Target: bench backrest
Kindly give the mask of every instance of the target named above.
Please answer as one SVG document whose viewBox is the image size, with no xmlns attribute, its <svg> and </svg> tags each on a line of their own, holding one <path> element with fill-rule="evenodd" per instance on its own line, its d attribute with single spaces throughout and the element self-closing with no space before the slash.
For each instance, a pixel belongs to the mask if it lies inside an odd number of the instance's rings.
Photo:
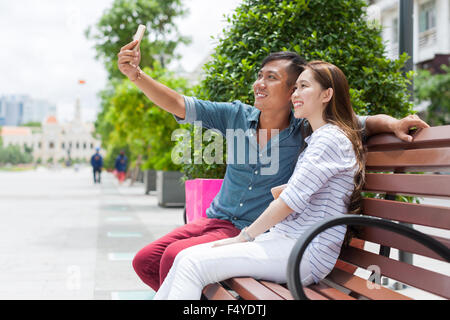
<svg viewBox="0 0 450 320">
<path fill-rule="evenodd" d="M 450 228 L 450 207 L 395 201 L 397 195 L 402 195 L 424 197 L 441 197 L 450 200 L 450 126 L 441 126 L 421 130 L 414 135 L 414 141 L 410 143 L 403 142 L 391 134 L 383 134 L 372 137 L 367 143 L 368 153 L 366 165 L 367 172 L 364 192 L 383 194 L 383 198 L 364 198 L 363 203 L 363 214 L 419 226 L 431 227 L 433 237 L 450 248 L 449 232 Z M 354 239 L 351 245 L 342 251 L 339 262 L 340 266 L 368 268 L 377 265 L 382 275 L 419 289 L 450 299 L 450 264 L 442 261 L 438 272 L 429 270 L 425 267 L 419 267 L 389 258 L 390 248 L 395 248 L 405 252 L 411 253 L 439 260 L 443 260 L 440 256 L 416 242 L 402 236 L 376 228 L 362 228 L 359 239 L 381 245 L 378 254 L 374 254 L 361 249 L 361 241 Z M 374 289 L 373 294 L 377 295 Z"/>
</svg>

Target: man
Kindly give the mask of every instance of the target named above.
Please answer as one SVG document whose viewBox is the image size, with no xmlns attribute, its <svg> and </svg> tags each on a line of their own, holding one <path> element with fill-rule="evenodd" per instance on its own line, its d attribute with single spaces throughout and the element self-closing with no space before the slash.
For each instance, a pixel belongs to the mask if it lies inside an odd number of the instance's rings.
<svg viewBox="0 0 450 320">
<path fill-rule="evenodd" d="M 305 61 L 295 53 L 285 52 L 271 54 L 263 62 L 253 87 L 255 96 L 254 108 L 237 101 L 230 103 L 216 103 L 183 96 L 154 80 L 139 69 L 140 52 L 130 50 L 138 44 L 136 40 L 122 47 L 118 55 L 119 70 L 138 86 L 149 99 L 161 108 L 173 114 L 179 123 L 201 122 L 202 126 L 216 129 L 225 135 L 228 129 L 241 130 L 249 133 L 246 137 L 246 159 L 250 158 L 249 152 L 256 149 L 258 157 L 254 162 L 248 161 L 241 163 L 229 162 L 221 189 L 206 212 L 208 218 L 199 219 L 176 229 L 142 249 L 133 260 L 133 266 L 142 281 L 157 291 L 165 278 L 178 252 L 194 245 L 213 241 L 238 235 L 243 228 L 249 225 L 260 215 L 273 199 L 269 189 L 287 183 L 293 171 L 299 154 L 304 145 L 302 130 L 304 124 L 302 119 L 295 119 L 292 115 L 290 98 L 294 90 L 295 81 L 303 69 Z M 429 126 L 414 115 L 398 120 L 386 115 L 377 115 L 368 117 L 360 117 L 361 124 L 365 127 L 366 135 L 382 132 L 393 132 L 403 140 L 412 141 L 407 131 L 411 126 L 425 127 Z M 279 158 L 270 162 L 278 162 L 276 167 L 280 170 L 273 170 L 268 174 L 262 174 L 274 163 L 267 163 L 263 156 L 277 151 Z M 238 145 L 234 143 L 233 156 L 239 153 Z M 252 142 L 256 136 L 256 145 Z"/>
<path fill-rule="evenodd" d="M 122 184 L 125 179 L 127 167 L 127 162 L 128 160 L 125 154 L 124 150 L 121 150 L 119 155 L 115 160 L 115 169 L 117 173 L 117 177 L 119 181 L 119 184 Z"/>
<path fill-rule="evenodd" d="M 96 149 L 96 153 L 91 157 L 91 164 L 93 168 L 93 171 L 94 183 L 101 183 L 101 173 L 103 165 L 103 161 L 102 157 L 99 152 L 100 150 L 101 149 L 97 147 Z M 98 175 L 98 179 L 97 177 Z"/>
</svg>

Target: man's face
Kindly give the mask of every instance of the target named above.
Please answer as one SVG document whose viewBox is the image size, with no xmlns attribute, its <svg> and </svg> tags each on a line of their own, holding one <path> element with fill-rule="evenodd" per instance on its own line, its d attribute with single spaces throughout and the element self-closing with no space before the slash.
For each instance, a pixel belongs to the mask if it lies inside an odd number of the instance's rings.
<svg viewBox="0 0 450 320">
<path fill-rule="evenodd" d="M 263 112 L 269 110 L 283 110 L 291 108 L 291 96 L 293 92 L 294 85 L 288 85 L 288 80 L 289 76 L 287 69 L 291 62 L 287 60 L 275 60 L 267 63 L 258 73 L 257 79 L 253 85 L 255 100 L 254 106 Z"/>
</svg>

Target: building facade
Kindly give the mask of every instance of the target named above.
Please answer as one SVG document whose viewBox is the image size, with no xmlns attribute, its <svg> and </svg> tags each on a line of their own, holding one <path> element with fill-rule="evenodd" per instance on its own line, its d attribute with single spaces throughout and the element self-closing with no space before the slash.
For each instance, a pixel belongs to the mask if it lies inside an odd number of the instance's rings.
<svg viewBox="0 0 450 320">
<path fill-rule="evenodd" d="M 55 116 L 48 116 L 42 123 L 41 128 L 35 128 L 11 126 L 6 126 L 2 127 L 1 134 L 4 146 L 13 145 L 18 145 L 23 151 L 27 148 L 31 148 L 33 157 L 35 162 L 48 163 L 53 163 L 76 159 L 88 161 L 95 151 L 95 148 L 100 147 L 101 143 L 99 140 L 93 137 L 95 126 L 91 123 L 83 123 L 81 120 L 81 113 L 79 101 L 77 99 L 75 117 L 70 123 L 59 123 Z"/>
<path fill-rule="evenodd" d="M 51 115 L 56 116 L 56 107 L 45 100 L 39 99 L 33 99 L 26 95 L 5 95 L 0 97 L 0 126 L 17 126 L 31 122 L 42 122 L 47 117 Z"/>
<path fill-rule="evenodd" d="M 416 68 L 427 69 L 434 73 L 441 72 L 440 67 L 441 64 L 450 65 L 450 0 L 414 0 L 413 17 L 414 24 L 413 37 L 413 61 Z M 372 13 L 372 17 L 378 19 L 383 28 L 382 36 L 386 44 L 386 52 L 387 56 L 394 59 L 398 57 L 399 49 L 399 0 L 372 0 L 368 9 Z"/>
</svg>

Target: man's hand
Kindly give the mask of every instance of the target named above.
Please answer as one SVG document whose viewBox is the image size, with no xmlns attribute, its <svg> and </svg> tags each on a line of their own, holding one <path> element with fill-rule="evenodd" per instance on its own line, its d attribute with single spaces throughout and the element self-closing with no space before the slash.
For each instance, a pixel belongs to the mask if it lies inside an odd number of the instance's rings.
<svg viewBox="0 0 450 320">
<path fill-rule="evenodd" d="M 420 129 L 429 127 L 429 125 L 423 121 L 416 115 L 411 115 L 399 120 L 396 119 L 392 126 L 392 132 L 400 139 L 407 142 L 413 142 L 413 136 L 409 135 L 409 131 L 414 128 Z"/>
<path fill-rule="evenodd" d="M 137 50 L 133 50 L 138 43 L 138 40 L 134 40 L 121 48 L 120 52 L 118 54 L 118 64 L 119 70 L 131 80 L 136 79 L 138 72 L 137 68 L 139 65 L 141 57 L 139 47 Z"/>
</svg>

